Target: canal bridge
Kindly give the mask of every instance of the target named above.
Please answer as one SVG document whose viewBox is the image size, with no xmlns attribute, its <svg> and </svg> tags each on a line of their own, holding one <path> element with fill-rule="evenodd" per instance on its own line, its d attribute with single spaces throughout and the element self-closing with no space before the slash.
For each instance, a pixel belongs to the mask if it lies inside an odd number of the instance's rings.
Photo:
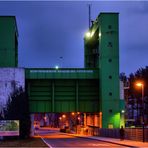
<svg viewBox="0 0 148 148">
<path fill-rule="evenodd" d="M 124 102 L 120 96 L 119 71 L 119 28 L 118 13 L 100 13 L 92 25 L 88 30 L 84 37 L 84 68 L 58 68 L 60 69 L 52 68 L 24 68 L 24 72 L 22 75 L 25 82 L 25 87 L 29 97 L 30 113 L 63 112 L 82 112 L 97 113 L 101 124 L 101 127 L 106 128 L 118 128 L 124 124 L 121 111 L 124 109 Z M 14 16 L 0 16 L 0 66 L 2 71 L 4 72 L 2 68 L 18 69 L 18 32 L 16 20 Z M 14 71 L 15 75 L 17 75 L 17 70 Z"/>
</svg>

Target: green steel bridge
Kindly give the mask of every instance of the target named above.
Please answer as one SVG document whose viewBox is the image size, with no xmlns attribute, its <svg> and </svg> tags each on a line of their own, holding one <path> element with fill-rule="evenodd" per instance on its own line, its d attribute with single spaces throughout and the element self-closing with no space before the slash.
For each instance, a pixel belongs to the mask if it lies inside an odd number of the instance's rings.
<svg viewBox="0 0 148 148">
<path fill-rule="evenodd" d="M 26 90 L 28 94 L 29 98 L 30 109 L 30 113 L 63 112 L 79 112 L 98 113 L 101 124 L 102 123 L 101 127 L 108 128 L 111 124 L 113 128 L 118 128 L 125 123 L 122 118 L 121 111 L 124 107 L 124 101 L 120 99 L 119 71 L 119 30 L 118 13 L 100 13 L 84 37 L 84 68 L 61 68 L 57 69 L 53 68 L 25 68 L 25 80 Z M 0 67 L 17 68 L 18 64 L 18 33 L 15 16 L 0 16 Z"/>
</svg>

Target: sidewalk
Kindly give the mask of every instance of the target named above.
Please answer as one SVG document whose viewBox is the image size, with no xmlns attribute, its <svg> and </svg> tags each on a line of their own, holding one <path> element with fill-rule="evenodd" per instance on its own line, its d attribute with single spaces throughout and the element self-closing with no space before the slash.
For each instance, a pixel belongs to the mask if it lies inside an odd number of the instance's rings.
<svg viewBox="0 0 148 148">
<path fill-rule="evenodd" d="M 88 135 L 74 134 L 76 133 L 71 134 L 73 133 L 69 134 L 71 133 L 60 133 L 62 134 L 66 134 L 78 137 L 93 139 L 102 141 L 111 143 L 116 144 L 120 144 L 118 145 L 124 146 L 138 148 L 148 148 L 148 142 L 144 142 L 144 143 L 142 142 L 130 140 L 126 140 L 120 141 L 120 139 L 111 138 L 105 137 L 92 136 Z M 53 130 L 57 132 L 58 131 L 60 130 L 56 128 L 55 129 L 51 128 L 53 129 L 49 128 L 41 128 L 44 130 Z"/>
<path fill-rule="evenodd" d="M 71 134 L 69 134 L 77 137 L 79 137 L 86 138 L 98 140 L 111 143 L 118 144 L 122 146 L 125 146 L 139 148 L 148 148 L 148 142 L 143 142 L 145 143 L 142 142 L 130 140 L 125 140 L 121 141 L 120 139 L 111 138 L 105 137 L 89 136 L 85 135 Z"/>
</svg>

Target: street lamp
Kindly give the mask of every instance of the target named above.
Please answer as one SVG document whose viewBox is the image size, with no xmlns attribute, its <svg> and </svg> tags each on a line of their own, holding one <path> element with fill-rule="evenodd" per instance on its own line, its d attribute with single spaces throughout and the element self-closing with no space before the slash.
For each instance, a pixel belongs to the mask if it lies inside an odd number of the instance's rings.
<svg viewBox="0 0 148 148">
<path fill-rule="evenodd" d="M 59 68 L 58 64 L 57 66 L 56 64 L 55 69 L 58 70 Z"/>
<path fill-rule="evenodd" d="M 66 118 L 66 115 L 64 114 L 61 116 L 64 118 Z"/>
<path fill-rule="evenodd" d="M 121 113 L 125 113 L 125 110 L 121 110 Z"/>
<path fill-rule="evenodd" d="M 75 113 L 74 112 L 71 113 L 74 117 Z"/>
<path fill-rule="evenodd" d="M 144 83 L 140 82 L 136 83 L 136 86 L 141 87 L 142 95 L 142 109 L 143 107 L 142 114 L 142 121 L 143 135 L 143 143 L 145 141 L 145 137 L 144 128 Z"/>
<path fill-rule="evenodd" d="M 93 31 L 90 32 L 89 30 L 88 32 L 86 32 L 85 36 L 87 37 L 85 38 L 89 38 L 88 39 L 92 37 L 93 37 L 93 36 L 95 32 Z"/>
</svg>

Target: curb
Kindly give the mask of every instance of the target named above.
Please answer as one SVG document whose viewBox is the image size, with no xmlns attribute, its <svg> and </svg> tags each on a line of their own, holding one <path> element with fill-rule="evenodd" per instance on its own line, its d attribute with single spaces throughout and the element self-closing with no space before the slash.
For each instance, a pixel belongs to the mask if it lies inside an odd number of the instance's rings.
<svg viewBox="0 0 148 148">
<path fill-rule="evenodd" d="M 89 139 L 96 140 L 109 143 L 115 144 L 128 147 L 135 148 L 140 148 L 138 147 L 125 144 L 121 144 L 116 142 L 106 141 L 107 140 L 96 139 L 89 137 L 81 137 L 79 138 L 84 138 Z M 77 137 L 79 137 L 78 135 Z"/>
</svg>

